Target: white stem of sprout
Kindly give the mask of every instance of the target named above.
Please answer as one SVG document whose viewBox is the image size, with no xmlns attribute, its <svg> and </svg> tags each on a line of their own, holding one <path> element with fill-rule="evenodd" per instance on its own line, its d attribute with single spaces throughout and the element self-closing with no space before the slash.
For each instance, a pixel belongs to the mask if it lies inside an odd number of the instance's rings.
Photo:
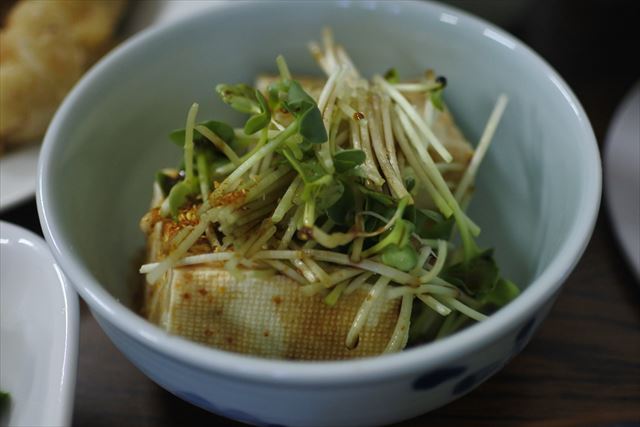
<svg viewBox="0 0 640 427">
<path fill-rule="evenodd" d="M 195 127 L 196 132 L 197 131 L 210 141 L 219 150 L 236 166 L 241 163 L 240 159 L 230 146 L 213 132 L 203 125 L 199 125 Z"/>
<path fill-rule="evenodd" d="M 253 259 L 285 259 L 290 260 L 303 258 L 306 256 L 311 257 L 318 261 L 322 261 L 359 268 L 373 272 L 382 276 L 386 276 L 398 284 L 418 286 L 418 278 L 402 271 L 388 266 L 384 264 L 367 259 L 362 260 L 358 263 L 353 263 L 347 255 L 330 251 L 313 249 L 311 250 L 301 250 L 297 251 L 291 250 L 269 250 L 258 252 Z"/>
<path fill-rule="evenodd" d="M 403 92 L 425 92 L 430 91 L 441 88 L 441 83 L 431 82 L 421 82 L 419 83 L 389 83 L 397 90 Z"/>
<path fill-rule="evenodd" d="M 350 350 L 357 346 L 360 334 L 364 328 L 369 314 L 377 301 L 379 301 L 384 294 L 387 286 L 390 280 L 387 277 L 381 276 L 365 298 L 355 318 L 347 335 L 345 344 Z"/>
<path fill-rule="evenodd" d="M 350 70 L 351 78 L 354 79 L 360 79 L 360 74 L 353 62 L 346 51 L 342 46 L 338 45 L 336 48 L 336 55 L 338 59 L 339 63 L 346 67 L 349 72 Z"/>
<path fill-rule="evenodd" d="M 471 308 L 459 301 L 454 298 L 445 296 L 439 296 L 438 299 L 444 304 L 445 304 L 451 308 L 456 310 L 469 317 L 477 321 L 482 321 L 487 319 L 487 316 Z"/>
<path fill-rule="evenodd" d="M 146 279 L 149 284 L 153 284 L 157 282 L 164 273 L 171 269 L 175 262 L 183 256 L 199 238 L 204 232 L 209 223 L 209 217 L 205 214 L 200 217 L 200 221 L 184 239 L 177 248 L 173 251 L 152 270 L 147 274 Z"/>
<path fill-rule="evenodd" d="M 361 147 L 365 154 L 365 166 L 368 171 L 369 178 L 376 186 L 381 187 L 385 182 L 378 170 L 375 157 L 373 152 L 370 138 L 368 122 L 375 119 L 368 113 L 368 102 L 364 93 L 364 89 L 357 91 L 357 104 L 360 111 L 365 113 L 363 118 L 357 121 L 354 121 L 358 128 L 359 132 Z"/>
<path fill-rule="evenodd" d="M 444 286 L 427 284 L 425 285 L 421 285 L 417 287 L 405 286 L 396 286 L 387 291 L 387 299 L 393 299 L 398 298 L 406 294 L 421 295 L 425 294 L 449 296 L 455 298 L 460 295 L 460 291 L 456 289 Z"/>
<path fill-rule="evenodd" d="M 321 113 L 324 113 L 325 109 L 327 106 L 331 94 L 335 93 L 336 82 L 339 77 L 343 74 L 344 70 L 339 68 L 331 74 L 325 84 L 319 96 L 317 106 Z"/>
<path fill-rule="evenodd" d="M 239 218 L 235 223 L 235 227 L 240 227 L 256 220 L 259 220 L 273 211 L 273 206 L 265 206 L 265 207 L 251 211 L 247 214 Z"/>
<path fill-rule="evenodd" d="M 218 262 L 230 260 L 236 253 L 233 252 L 219 252 L 215 253 L 210 253 L 188 256 L 177 261 L 173 266 L 177 267 Z M 144 264 L 139 268 L 139 273 L 144 274 L 150 273 L 152 271 L 161 263 L 155 262 Z"/>
<path fill-rule="evenodd" d="M 279 223 L 283 219 L 285 215 L 293 206 L 293 199 L 302 181 L 301 177 L 297 176 L 293 181 L 288 188 L 278 204 L 272 215 L 271 219 L 273 223 Z"/>
<path fill-rule="evenodd" d="M 402 177 L 397 157 L 395 141 L 393 137 L 393 131 L 391 123 L 391 100 L 386 94 L 382 94 L 382 103 L 381 107 L 382 113 L 382 126 L 385 143 L 389 157 L 389 161 L 398 177 Z"/>
<path fill-rule="evenodd" d="M 447 242 L 444 240 L 438 240 L 438 250 L 437 259 L 432 269 L 430 269 L 428 273 L 420 277 L 420 283 L 428 283 L 438 276 L 442 270 L 444 266 L 447 255 Z"/>
<path fill-rule="evenodd" d="M 441 303 L 430 295 L 418 295 L 417 297 L 430 308 L 440 315 L 444 316 L 448 316 L 452 311 L 451 309 Z"/>
<path fill-rule="evenodd" d="M 344 292 L 345 295 L 348 295 L 354 292 L 365 284 L 368 279 L 374 274 L 370 272 L 364 272 L 351 281 L 347 287 Z"/>
<path fill-rule="evenodd" d="M 388 158 L 388 150 L 386 146 L 386 141 L 383 140 L 384 135 L 382 133 L 380 127 L 382 123 L 382 116 L 379 96 L 373 95 L 371 104 L 367 102 L 365 105 L 365 115 L 370 118 L 368 121 L 370 135 L 373 149 L 383 174 L 395 199 L 401 199 L 405 197 L 410 197 L 410 204 L 413 204 L 413 199 L 409 194 L 404 186 L 402 180 L 395 172 Z"/>
<path fill-rule="evenodd" d="M 274 153 L 273 152 L 266 154 L 262 161 L 258 170 L 259 174 L 263 174 L 270 170 L 273 158 Z"/>
<path fill-rule="evenodd" d="M 329 284 L 332 285 L 346 280 L 358 275 L 363 274 L 361 269 L 350 269 L 344 268 L 329 274 Z M 364 274 L 370 274 L 369 272 Z"/>
<path fill-rule="evenodd" d="M 297 258 L 295 259 L 289 259 L 292 263 L 304 277 L 308 283 L 313 283 L 319 281 L 313 272 L 302 258 Z"/>
<path fill-rule="evenodd" d="M 452 156 L 419 115 L 414 106 L 412 106 L 400 92 L 380 76 L 374 76 L 373 81 L 385 90 L 394 101 L 396 101 L 398 108 L 402 109 L 416 126 L 445 162 L 449 162 L 452 160 Z"/>
<path fill-rule="evenodd" d="M 246 195 L 245 202 L 249 202 L 277 189 L 285 186 L 289 181 L 281 178 L 288 174 L 291 170 L 288 166 L 284 166 L 272 171 L 267 171 L 264 175 L 257 178 L 258 183 L 250 188 Z"/>
<path fill-rule="evenodd" d="M 194 145 L 193 138 L 195 122 L 199 107 L 198 103 L 193 103 L 188 112 L 185 131 L 184 151 L 185 173 L 185 179 L 189 181 L 194 178 L 193 165 L 193 157 Z"/>
<path fill-rule="evenodd" d="M 312 41 L 307 44 L 308 48 L 310 52 L 323 72 L 328 76 L 331 75 L 331 69 L 329 68 L 324 56 L 320 47 L 317 43 Z"/>
<path fill-rule="evenodd" d="M 310 269 L 313 273 L 324 286 L 327 287 L 331 286 L 331 279 L 327 273 L 311 258 L 305 258 L 304 260 L 306 264 Z"/>
<path fill-rule="evenodd" d="M 403 295 L 401 305 L 400 313 L 393 333 L 384 351 L 386 353 L 396 352 L 404 348 L 407 343 L 409 335 L 409 329 L 414 295 L 408 294 L 410 295 Z"/>
<path fill-rule="evenodd" d="M 451 209 L 454 216 L 459 217 L 458 226 L 463 226 L 467 225 L 472 234 L 476 236 L 480 233 L 480 228 L 463 212 L 432 159 L 423 145 L 419 143 L 419 138 L 408 118 L 399 107 L 396 107 L 396 112 L 405 131 L 409 137 L 409 141 L 413 143 L 413 147 L 418 153 L 419 160 L 421 161 L 425 172 L 435 188 Z"/>
<path fill-rule="evenodd" d="M 334 47 L 335 46 L 332 32 L 329 28 L 325 27 L 322 31 L 322 40 L 325 53 L 324 52 L 325 59 L 329 69 L 333 73 L 338 66 L 338 63 L 335 56 Z"/>
<path fill-rule="evenodd" d="M 393 131 L 397 141 L 404 155 L 404 157 L 413 169 L 417 177 L 424 186 L 432 200 L 445 217 L 449 217 L 453 212 L 442 196 L 439 193 L 425 172 L 424 168 L 419 162 L 418 157 L 411 147 L 406 134 L 396 113 L 392 120 Z"/>
<path fill-rule="evenodd" d="M 422 270 L 426 261 L 433 252 L 431 245 L 425 245 L 421 247 L 418 257 L 418 260 L 414 269 L 410 273 L 413 275 L 419 275 L 418 271 Z"/>
<path fill-rule="evenodd" d="M 324 223 L 319 229 L 322 233 L 327 233 L 334 227 L 335 223 L 329 218 L 327 218 Z M 313 249 L 319 243 L 314 239 L 312 239 L 304 243 L 303 248 L 306 249 Z M 314 226 L 314 230 L 318 229 Z"/>
<path fill-rule="evenodd" d="M 277 260 L 265 260 L 263 261 L 273 268 L 302 285 L 306 284 L 307 282 L 304 277 L 303 277 L 297 272 L 293 269 L 282 262 Z"/>
<path fill-rule="evenodd" d="M 508 99 L 505 94 L 501 94 L 498 99 L 494 108 L 486 125 L 483 133 L 471 160 L 458 185 L 455 195 L 456 200 L 460 202 L 465 194 L 474 181 L 479 167 L 488 149 L 494 135 L 497 127 L 508 103 Z"/>
<path fill-rule="evenodd" d="M 298 206 L 293 214 L 290 219 L 284 234 L 278 247 L 281 251 L 282 250 L 288 247 L 297 229 L 297 223 L 302 214 L 304 207 L 302 206 Z"/>
<path fill-rule="evenodd" d="M 221 194 L 229 190 L 233 190 L 238 184 L 241 177 L 266 155 L 274 151 L 289 137 L 297 132 L 297 123 L 294 122 L 283 131 L 274 139 L 270 141 L 255 152 L 252 156 L 247 159 L 230 174 L 214 192 L 214 195 Z"/>
<path fill-rule="evenodd" d="M 272 224 L 267 226 L 256 241 L 247 249 L 246 253 L 246 257 L 250 258 L 253 254 L 262 249 L 265 244 L 271 239 L 277 230 L 276 226 Z M 270 220 L 266 220 L 269 224 L 270 224 Z"/>
</svg>

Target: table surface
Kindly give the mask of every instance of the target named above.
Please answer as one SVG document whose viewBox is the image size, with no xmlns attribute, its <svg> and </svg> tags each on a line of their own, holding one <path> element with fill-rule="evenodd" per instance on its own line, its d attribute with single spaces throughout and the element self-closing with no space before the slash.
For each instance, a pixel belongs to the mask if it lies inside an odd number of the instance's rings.
<svg viewBox="0 0 640 427">
<path fill-rule="evenodd" d="M 615 241 L 606 211 L 603 205 L 590 243 L 583 257 L 571 275 L 549 316 L 527 347 L 500 372 L 467 396 L 421 417 L 398 424 L 405 427 L 426 425 L 531 426 L 615 425 L 640 421 L 640 290 Z M 509 25 L 508 29 L 539 53 L 556 68 L 578 95 L 590 118 L 601 147 L 615 108 L 640 75 L 640 68 L 632 53 L 637 46 L 639 9 L 638 2 L 586 1 L 576 3 L 564 2 L 528 2 L 526 12 L 520 20 Z M 80 322 L 80 340 L 74 422 L 75 426 L 114 426 L 237 425 L 232 422 L 208 413 L 178 399 L 152 382 L 139 371 L 114 347 L 82 303 Z M 18 224 L 41 233 L 34 199 L 1 214 L 0 219 Z"/>
</svg>

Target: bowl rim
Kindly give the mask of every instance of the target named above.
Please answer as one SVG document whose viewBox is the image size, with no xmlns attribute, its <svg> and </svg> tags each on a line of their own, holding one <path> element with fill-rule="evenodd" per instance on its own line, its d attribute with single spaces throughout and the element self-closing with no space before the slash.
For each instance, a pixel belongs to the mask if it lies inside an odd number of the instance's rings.
<svg viewBox="0 0 640 427">
<path fill-rule="evenodd" d="M 88 304 L 94 314 L 104 319 L 139 343 L 175 360 L 184 362 L 205 372 L 257 382 L 276 382 L 280 384 L 307 385 L 351 384 L 380 381 L 392 377 L 405 376 L 435 368 L 455 355 L 456 359 L 516 328 L 555 295 L 582 255 L 591 237 L 599 209 L 601 194 L 602 171 L 596 139 L 585 111 L 567 84 L 549 64 L 521 41 L 493 24 L 452 7 L 429 2 L 393 4 L 332 1 L 324 3 L 329 7 L 375 7 L 389 10 L 400 7 L 421 12 L 430 11 L 434 14 L 449 14 L 464 22 L 464 31 L 481 34 L 486 30 L 492 33 L 494 41 L 515 50 L 535 63 L 560 92 L 572 109 L 583 131 L 584 169 L 589 171 L 584 186 L 593 190 L 583 194 L 579 201 L 582 214 L 574 221 L 566 239 L 558 250 L 558 254 L 538 277 L 534 279 L 518 298 L 486 320 L 435 343 L 408 349 L 399 353 L 345 361 L 288 361 L 265 359 L 215 349 L 169 334 L 138 315 L 111 296 L 79 261 L 68 255 L 71 246 L 60 233 L 56 225 L 58 219 L 50 195 L 50 177 L 53 167 L 50 161 L 57 142 L 61 140 L 61 130 L 75 103 L 101 74 L 150 40 L 188 25 L 197 19 L 212 18 L 227 11 L 247 7 L 247 2 L 220 5 L 195 16 L 188 16 L 167 25 L 148 29 L 134 36 L 106 56 L 85 75 L 66 98 L 56 113 L 46 133 L 38 166 L 37 192 L 36 196 L 39 215 L 45 237 L 55 257 L 80 295 Z M 248 3 L 253 9 L 266 3 Z"/>
</svg>

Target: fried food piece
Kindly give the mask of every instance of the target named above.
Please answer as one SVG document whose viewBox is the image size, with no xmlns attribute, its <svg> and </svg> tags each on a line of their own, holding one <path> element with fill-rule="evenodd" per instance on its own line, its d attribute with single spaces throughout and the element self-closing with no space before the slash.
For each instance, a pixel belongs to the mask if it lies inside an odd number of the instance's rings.
<svg viewBox="0 0 640 427">
<path fill-rule="evenodd" d="M 93 0 L 89 1 L 75 0 L 24 0 L 16 4 L 9 14 L 0 37 L 0 153 L 3 146 L 25 143 L 40 138 L 44 133 L 53 114 L 64 97 L 87 68 L 106 51 L 127 0 Z"/>
</svg>

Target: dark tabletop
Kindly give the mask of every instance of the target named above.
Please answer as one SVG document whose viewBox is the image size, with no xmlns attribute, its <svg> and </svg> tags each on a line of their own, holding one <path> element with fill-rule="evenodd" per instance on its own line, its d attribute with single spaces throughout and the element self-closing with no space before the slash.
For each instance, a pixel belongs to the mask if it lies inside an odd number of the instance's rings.
<svg viewBox="0 0 640 427">
<path fill-rule="evenodd" d="M 615 241 L 603 201 L 593 237 L 583 257 L 569 278 L 551 313 L 527 348 L 501 371 L 470 394 L 427 415 L 405 422 L 401 426 L 595 426 L 640 424 L 640 290 Z M 637 41 L 640 37 L 640 9 L 637 1 L 524 1 L 526 11 L 505 26 L 545 58 L 566 80 L 578 96 L 590 118 L 601 148 L 615 108 L 640 75 Z M 74 422 L 74 426 L 142 426 L 231 425 L 235 423 L 208 413 L 180 400 L 153 383 L 139 371 L 114 347 L 82 303 L 80 322 L 80 339 Z M 41 233 L 35 203 L 32 199 L 0 215 L 0 219 L 21 225 Z M 458 3 L 477 12 L 495 16 L 478 8 L 478 4 L 467 1 Z M 499 9 L 510 1 L 494 1 L 489 5 Z"/>
</svg>

